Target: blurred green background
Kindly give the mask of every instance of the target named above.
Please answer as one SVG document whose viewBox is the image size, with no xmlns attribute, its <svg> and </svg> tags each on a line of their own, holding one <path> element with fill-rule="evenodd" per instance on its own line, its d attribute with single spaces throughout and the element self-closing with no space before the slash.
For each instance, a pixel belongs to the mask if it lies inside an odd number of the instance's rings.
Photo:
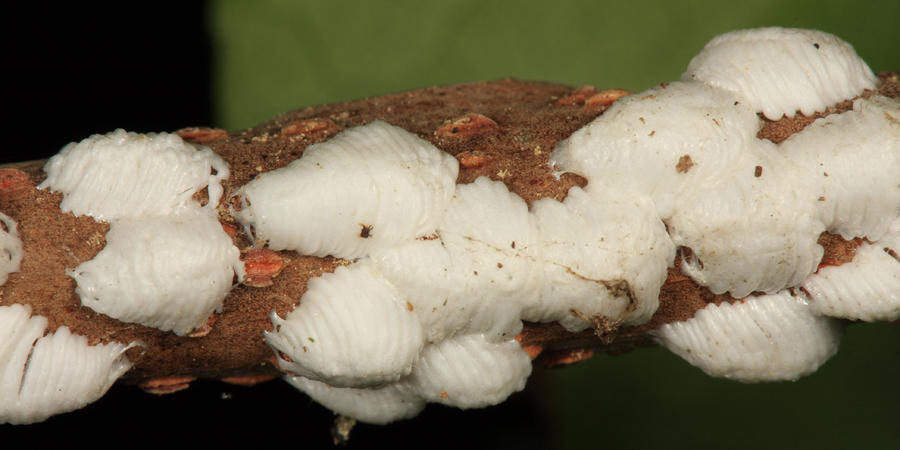
<svg viewBox="0 0 900 450">
<path fill-rule="evenodd" d="M 683 2 L 648 0 L 610 2 L 573 0 L 539 1 L 447 0 L 437 1 L 232 1 L 210 1 L 209 8 L 214 57 L 214 92 L 216 124 L 232 130 L 247 127 L 280 113 L 310 105 L 362 98 L 435 85 L 511 77 L 568 84 L 641 90 L 658 83 L 677 79 L 691 58 L 713 36 L 733 29 L 768 26 L 815 28 L 834 33 L 851 43 L 874 70 L 900 70 L 900 2 L 895 0 L 858 2 L 838 1 L 792 1 L 776 0 L 733 2 L 699 0 Z"/>
<path fill-rule="evenodd" d="M 214 58 L 214 113 L 216 125 L 233 130 L 248 127 L 285 111 L 316 104 L 356 99 L 435 85 L 508 77 L 639 91 L 663 81 L 676 80 L 694 54 L 714 35 L 734 29 L 773 25 L 822 29 L 848 40 L 875 71 L 900 69 L 900 2 L 776 1 L 695 1 L 681 2 L 634 0 L 625 2 L 448 0 L 442 1 L 294 2 L 213 1 L 209 6 Z M 554 448 L 762 448 L 877 449 L 900 448 L 900 324 L 870 324 L 850 326 L 840 352 L 817 373 L 794 383 L 748 385 L 710 378 L 660 348 L 612 357 L 601 356 L 569 368 L 537 372 L 528 396 L 540 396 L 542 428 L 518 430 L 485 443 L 491 447 L 536 448 L 550 442 Z"/>
</svg>

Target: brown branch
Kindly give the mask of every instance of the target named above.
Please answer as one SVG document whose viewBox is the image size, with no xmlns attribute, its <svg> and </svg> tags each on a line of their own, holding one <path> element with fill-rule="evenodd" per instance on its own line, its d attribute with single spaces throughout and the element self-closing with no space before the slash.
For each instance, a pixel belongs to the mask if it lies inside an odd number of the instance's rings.
<svg viewBox="0 0 900 450">
<path fill-rule="evenodd" d="M 108 224 L 59 211 L 60 195 L 35 188 L 43 179 L 42 160 L 8 165 L 0 169 L 0 210 L 17 220 L 25 251 L 20 272 L 12 274 L 0 290 L 0 306 L 15 303 L 31 304 L 33 312 L 48 318 L 51 331 L 64 324 L 76 333 L 88 336 L 92 343 L 140 341 L 143 345 L 127 351 L 134 367 L 123 380 L 159 393 L 185 387 L 194 378 L 213 378 L 247 385 L 278 376 L 271 349 L 263 341 L 263 331 L 271 329 L 269 314 L 273 309 L 283 316 L 297 305 L 308 280 L 350 262 L 345 260 L 304 256 L 289 251 L 275 252 L 254 250 L 252 242 L 229 214 L 227 205 L 220 206 L 220 220 L 242 252 L 249 275 L 244 284 L 234 288 L 224 302 L 223 312 L 215 314 L 206 328 L 192 337 L 181 337 L 144 326 L 120 322 L 83 307 L 65 270 L 94 257 L 104 246 Z M 260 173 L 281 167 L 300 156 L 307 145 L 325 140 L 341 130 L 380 119 L 409 130 L 458 158 L 460 164 L 459 183 L 467 183 L 482 175 L 502 182 L 529 203 L 546 196 L 561 200 L 572 186 L 583 186 L 587 180 L 569 173 L 557 179 L 549 172 L 548 156 L 556 144 L 603 112 L 620 93 L 542 83 L 503 80 L 424 89 L 353 102 L 313 107 L 288 113 L 237 134 L 203 127 L 179 130 L 183 139 L 210 147 L 227 161 L 233 173 L 224 183 L 225 197 Z M 685 319 L 710 302 L 730 301 L 730 297 L 714 295 L 681 274 L 678 260 L 660 293 L 660 309 L 647 325 L 618 329 L 615 324 L 598 322 L 594 332 L 568 333 L 556 324 L 527 324 L 518 340 L 541 364 L 554 365 L 578 361 L 598 352 L 618 353 L 653 344 L 646 332 L 662 324 Z M 833 265 L 848 261 L 859 243 L 824 233 L 819 242 L 827 249 L 823 264 Z M 778 142 L 812 121 L 799 115 L 796 119 L 767 123 L 758 136 Z M 895 97 L 900 93 L 898 75 L 882 74 L 880 93 Z M 828 113 L 851 107 L 846 101 Z"/>
</svg>

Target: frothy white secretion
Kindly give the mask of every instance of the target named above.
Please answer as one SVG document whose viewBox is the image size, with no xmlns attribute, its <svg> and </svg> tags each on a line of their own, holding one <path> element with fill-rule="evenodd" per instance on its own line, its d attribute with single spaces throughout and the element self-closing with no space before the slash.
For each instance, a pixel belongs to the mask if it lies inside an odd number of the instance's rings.
<svg viewBox="0 0 900 450">
<path fill-rule="evenodd" d="M 667 324 L 654 331 L 667 348 L 710 375 L 742 381 L 766 381 L 793 380 L 813 372 L 837 351 L 843 327 L 836 319 L 818 315 L 808 304 L 805 298 L 794 296 L 784 291 L 776 294 L 748 297 L 737 303 L 712 304 L 697 312 L 693 318 L 686 321 Z"/>
<path fill-rule="evenodd" d="M 357 258 L 377 249 L 392 246 L 413 237 L 430 233 L 453 194 L 458 168 L 456 159 L 410 133 L 381 121 L 376 121 L 363 128 L 346 130 L 326 142 L 309 146 L 301 158 L 283 168 L 260 175 L 238 191 L 237 195 L 244 205 L 235 215 L 238 220 L 252 225 L 256 238 L 275 250 L 290 249 L 306 255 Z"/>
<path fill-rule="evenodd" d="M 240 270 L 237 249 L 214 216 L 200 212 L 186 212 L 165 216 L 113 221 L 106 236 L 107 244 L 94 258 L 79 265 L 68 273 L 77 281 L 76 290 L 84 305 L 96 311 L 126 322 L 137 323 L 182 335 L 202 326 L 213 311 L 220 307 L 232 284 L 235 271 Z"/>
<path fill-rule="evenodd" d="M 900 153 L 896 101 L 877 96 L 856 100 L 852 111 L 823 118 L 780 145 L 758 139 L 761 112 L 770 117 L 814 112 L 875 87 L 875 77 L 848 45 L 827 33 L 767 28 L 733 33 L 714 40 L 691 64 L 682 80 L 621 99 L 592 123 L 573 134 L 555 149 L 550 162 L 559 170 L 579 173 L 589 180 L 585 189 L 573 188 L 564 202 L 544 198 L 529 207 L 501 183 L 484 178 L 452 188 L 445 182 L 456 177 L 456 166 L 442 162 L 439 150 L 401 130 L 379 122 L 345 131 L 285 168 L 261 175 L 239 192 L 245 207 L 235 215 L 275 248 L 355 259 L 352 265 L 312 281 L 298 308 L 283 318 L 272 316 L 276 328 L 266 336 L 293 384 L 335 411 L 378 424 L 414 415 L 426 400 L 473 408 L 500 401 L 522 387 L 528 372 L 512 361 L 528 361 L 513 339 L 524 320 L 559 322 L 574 332 L 599 319 L 610 326 L 645 323 L 657 308 L 659 291 L 679 245 L 692 251 L 683 271 L 711 291 L 741 297 L 760 290 L 770 295 L 748 297 L 740 304 L 711 305 L 688 322 L 668 325 L 656 333 L 658 340 L 710 374 L 748 381 L 792 379 L 814 370 L 835 352 L 842 327 L 825 316 L 826 296 L 790 294 L 814 274 L 824 252 L 816 240 L 825 230 L 851 237 L 881 238 L 900 211 Z M 476 347 L 497 378 L 484 377 L 485 372 L 459 370 Z M 389 192 L 408 197 L 410 213 L 396 216 L 396 207 L 371 193 Z M 318 179 L 320 171 L 339 173 L 343 174 L 320 192 L 304 180 Z M 375 240 L 357 230 L 360 224 L 374 224 L 374 235 L 389 230 L 389 239 Z M 421 178 L 444 180 L 424 188 Z M 374 341 L 384 345 L 380 353 L 370 350 Z M 890 310 L 869 317 L 896 317 Z M 389 167 L 382 174 L 368 167 Z M 365 161 L 344 155 L 366 155 Z"/>
<path fill-rule="evenodd" d="M 588 192 L 624 185 L 652 200 L 674 243 L 692 251 L 682 270 L 710 291 L 744 297 L 757 290 L 771 295 L 747 297 L 741 305 L 711 305 L 686 322 L 667 325 L 655 331 L 658 341 L 710 374 L 748 381 L 793 379 L 815 369 L 833 354 L 840 329 L 819 314 L 865 320 L 893 320 L 900 317 L 900 301 L 894 290 L 900 263 L 882 250 L 890 245 L 863 246 L 852 263 L 815 272 L 823 254 L 816 238 L 824 231 L 841 234 L 845 238 L 890 239 L 889 225 L 897 220 L 900 200 L 900 102 L 876 95 L 855 100 L 851 111 L 821 118 L 778 145 L 754 137 L 761 126 L 760 112 L 771 119 L 816 112 L 876 87 L 876 78 L 849 45 L 835 37 L 818 31 L 766 28 L 729 33 L 713 39 L 691 63 L 680 81 L 618 100 L 607 112 L 559 145 L 550 160 L 560 170 L 578 172 L 589 179 Z M 796 297 L 789 290 L 801 287 Z"/>
<path fill-rule="evenodd" d="M 50 159 L 44 167 L 47 177 L 38 187 L 65 194 L 60 206 L 61 210 L 78 215 L 87 215 L 102 220 L 167 215 L 191 204 L 191 197 L 203 187 L 207 188 L 210 200 L 206 208 L 213 211 L 222 193 L 221 180 L 228 177 L 229 171 L 226 163 L 208 148 L 197 148 L 184 142 L 178 135 L 166 133 L 137 134 L 120 129 L 104 135 L 94 135 L 77 143 L 71 143 Z"/>
<path fill-rule="evenodd" d="M 892 224 L 888 233 L 875 243 L 864 243 L 858 248 L 852 261 L 836 267 L 824 267 L 804 281 L 802 288 L 809 296 L 812 309 L 821 314 L 855 320 L 872 321 L 882 320 L 886 321 L 895 320 L 900 316 L 900 262 L 897 257 L 900 252 L 900 218 L 896 218 Z"/>
<path fill-rule="evenodd" d="M 100 398 L 118 378 L 132 366 L 123 353 L 129 347 L 118 343 L 89 346 L 86 337 L 72 334 L 67 327 L 61 327 L 49 335 L 43 335 L 48 324 L 45 317 L 31 315 L 30 307 L 15 304 L 10 306 L 0 306 L 0 423 L 24 424 L 42 421 L 53 415 L 80 408 Z"/>
<path fill-rule="evenodd" d="M 855 97 L 866 89 L 875 89 L 877 78 L 863 60 L 858 57 L 851 45 L 836 36 L 817 30 L 770 27 L 730 32 L 716 37 L 710 41 L 698 55 L 693 58 L 681 79 L 699 81 L 714 87 L 734 92 L 750 103 L 754 110 L 762 112 L 768 119 L 776 120 L 784 116 L 793 117 L 797 111 L 808 116 L 822 111 L 838 102 Z"/>
<path fill-rule="evenodd" d="M 47 179 L 38 187 L 63 192 L 62 209 L 78 215 L 87 215 L 110 222 L 106 246 L 94 259 L 84 262 L 68 273 L 75 279 L 83 305 L 114 318 L 184 335 L 203 325 L 214 310 L 220 307 L 231 286 L 234 275 L 242 276 L 243 268 L 236 248 L 217 220 L 216 209 L 223 192 L 221 181 L 229 176 L 228 165 L 208 148 L 190 145 L 174 134 L 138 134 L 117 130 L 105 135 L 97 135 L 67 146 L 46 164 Z M 205 187 L 208 197 L 206 205 L 200 206 L 194 195 Z"/>
</svg>

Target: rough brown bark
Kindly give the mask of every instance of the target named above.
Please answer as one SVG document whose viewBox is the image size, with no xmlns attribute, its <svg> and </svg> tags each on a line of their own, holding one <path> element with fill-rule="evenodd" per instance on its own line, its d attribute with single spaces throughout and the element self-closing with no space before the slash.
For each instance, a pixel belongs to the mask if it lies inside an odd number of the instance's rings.
<svg viewBox="0 0 900 450">
<path fill-rule="evenodd" d="M 157 392 L 177 391 L 196 378 L 214 378 L 248 385 L 280 375 L 262 332 L 272 328 L 268 315 L 273 309 L 283 316 L 297 305 L 308 280 L 351 261 L 303 256 L 291 251 L 259 252 L 222 203 L 219 209 L 220 220 L 242 252 L 249 272 L 256 274 L 231 291 L 221 313 L 215 314 L 203 336 L 185 337 L 134 324 L 120 322 L 83 307 L 65 270 L 94 257 L 104 246 L 107 224 L 59 211 L 61 196 L 34 187 L 44 179 L 41 161 L 12 164 L 0 170 L 0 210 L 17 220 L 25 252 L 20 272 L 12 274 L 0 290 L 0 306 L 15 303 L 31 304 L 33 313 L 48 317 L 51 330 L 64 325 L 95 343 L 113 341 L 143 343 L 127 352 L 135 367 L 123 379 Z M 570 187 L 587 183 L 585 179 L 569 173 L 556 180 L 547 164 L 551 150 L 561 140 L 602 113 L 619 93 L 507 79 L 424 89 L 358 101 L 313 107 L 287 113 L 250 129 L 234 133 L 197 127 L 178 131 L 185 140 L 211 147 L 229 163 L 232 173 L 224 183 L 225 197 L 256 175 L 283 166 L 300 156 L 307 145 L 326 140 L 341 130 L 380 119 L 409 130 L 460 160 L 459 183 L 467 183 L 482 175 L 502 182 L 529 203 L 544 197 L 562 199 Z M 598 320 L 594 332 L 568 333 L 556 324 L 528 324 L 518 339 L 540 364 L 553 365 L 578 361 L 598 352 L 620 352 L 654 344 L 645 332 L 667 322 L 685 319 L 710 302 L 731 301 L 729 296 L 714 295 L 680 273 L 680 255 L 660 293 L 660 308 L 649 324 L 625 329 Z M 848 261 L 859 243 L 824 233 L 819 242 L 827 249 L 822 264 L 833 265 Z M 801 117 L 766 123 L 758 136 L 779 142 L 814 119 Z M 900 76 L 886 72 L 879 93 L 895 97 L 900 95 Z M 846 101 L 827 113 L 846 110 L 852 102 Z"/>
</svg>

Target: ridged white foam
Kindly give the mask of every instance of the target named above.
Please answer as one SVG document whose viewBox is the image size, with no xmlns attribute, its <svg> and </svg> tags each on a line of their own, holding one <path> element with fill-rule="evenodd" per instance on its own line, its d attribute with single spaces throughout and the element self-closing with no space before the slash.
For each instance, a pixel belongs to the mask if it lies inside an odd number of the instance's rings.
<svg viewBox="0 0 900 450">
<path fill-rule="evenodd" d="M 87 215 L 102 220 L 137 217 L 172 213 L 189 204 L 193 195 L 206 186 L 210 200 L 205 208 L 214 211 L 223 191 L 219 182 L 230 174 L 227 164 L 207 147 L 198 148 L 184 142 L 178 135 L 165 133 L 138 134 L 119 130 L 103 135 L 94 135 L 80 142 L 67 145 L 43 167 L 48 177 L 38 186 L 65 194 L 60 206 L 63 211 L 79 215 Z"/>
<path fill-rule="evenodd" d="M 857 248 L 852 260 L 839 266 L 823 267 L 803 283 L 803 289 L 809 294 L 811 307 L 819 313 L 825 315 L 863 321 L 891 321 L 900 319 L 900 262 L 898 258 L 900 251 L 900 219 L 895 218 L 888 234 L 875 243 L 865 243 Z"/>
<path fill-rule="evenodd" d="M 836 352 L 842 333 L 842 326 L 837 320 L 815 314 L 808 306 L 805 299 L 796 297 L 785 291 L 773 295 L 752 296 L 735 303 L 711 304 L 695 313 L 694 317 L 686 321 L 667 324 L 653 331 L 658 341 L 667 348 L 710 375 L 746 382 L 793 380 L 814 371 Z"/>
<path fill-rule="evenodd" d="M 184 335 L 203 325 L 212 312 L 221 307 L 223 300 L 232 287 L 234 275 L 243 271 L 238 251 L 215 217 L 195 206 L 175 215 L 113 221 L 106 236 L 106 246 L 92 259 L 81 264 L 69 273 L 76 281 L 76 290 L 84 306 L 122 321 L 141 324 Z"/>
<path fill-rule="evenodd" d="M 483 333 L 495 339 L 509 340 L 521 330 L 521 309 L 536 298 L 542 278 L 537 231 L 524 200 L 512 193 L 502 183 L 480 178 L 473 183 L 458 186 L 433 239 L 415 240 L 388 250 L 373 252 L 371 257 L 377 270 L 396 287 L 401 296 L 408 301 L 422 320 L 428 341 L 435 342 L 458 333 Z"/>
<path fill-rule="evenodd" d="M 533 212 L 541 232 L 545 273 L 539 301 L 530 304 L 522 316 L 528 321 L 558 321 L 572 332 L 588 328 L 591 318 L 600 317 L 612 323 L 630 325 L 646 322 L 657 309 L 659 290 L 667 276 L 667 268 L 673 263 L 675 248 L 647 197 L 632 197 L 625 191 L 607 191 L 590 194 L 576 187 L 570 190 L 564 202 L 543 199 L 533 204 Z"/>
<path fill-rule="evenodd" d="M 877 78 L 849 44 L 835 36 L 821 31 L 770 27 L 729 32 L 713 38 L 691 62 L 681 80 L 694 80 L 734 92 L 771 120 L 776 120 L 784 116 L 793 117 L 798 109 L 805 115 L 810 115 L 843 100 L 853 98 L 864 90 L 876 88 Z"/>
<path fill-rule="evenodd" d="M 816 199 L 814 203 L 817 213 L 830 232 L 841 234 L 846 239 L 864 236 L 874 240 L 880 239 L 900 207 L 900 123 L 900 101 L 880 96 L 854 101 L 853 110 L 818 119 L 799 133 L 794 134 L 781 144 L 782 153 L 806 171 L 816 189 L 808 195 Z"/>
<path fill-rule="evenodd" d="M 116 380 L 130 368 L 131 364 L 124 355 L 127 346 L 119 343 L 89 346 L 86 337 L 72 334 L 67 327 L 60 327 L 54 333 L 44 336 L 47 320 L 42 316 L 31 316 L 30 307 L 14 304 L 9 306 L 0 306 L 0 423 L 24 424 L 42 421 L 53 415 L 81 408 L 102 396 Z"/>
<path fill-rule="evenodd" d="M 311 279 L 298 307 L 282 319 L 272 312 L 274 330 L 266 333 L 266 342 L 278 352 L 280 368 L 293 374 L 325 382 L 330 385 L 340 387 L 367 387 L 395 381 L 408 374 L 424 343 L 422 327 L 417 316 L 398 295 L 392 285 L 375 273 L 369 265 L 358 264 L 350 267 L 338 267 L 335 272 Z"/>
<path fill-rule="evenodd" d="M 396 383 L 381 387 L 365 388 L 343 388 L 330 386 L 324 383 L 302 377 L 289 377 L 284 377 L 291 385 L 309 395 L 312 399 L 338 414 L 354 418 L 363 422 L 377 424 L 383 424 L 415 416 L 425 407 L 426 401 L 407 383 Z"/>
<path fill-rule="evenodd" d="M 308 147 L 301 158 L 283 168 L 262 174 L 235 193 L 242 202 L 242 208 L 234 216 L 253 231 L 258 239 L 265 240 L 270 248 L 294 250 L 306 255 L 357 258 L 379 248 L 385 248 L 433 231 L 454 190 L 458 169 L 457 160 L 409 132 L 381 121 L 376 121 L 367 125 L 345 130 L 327 141 Z"/>
<path fill-rule="evenodd" d="M 464 408 L 475 408 L 496 404 L 504 400 L 511 394 L 524 388 L 527 378 L 531 371 L 531 359 L 514 340 L 497 343 L 490 341 L 483 336 L 474 334 L 455 337 L 426 347 L 420 356 L 409 381 L 426 400 Z"/>
</svg>

